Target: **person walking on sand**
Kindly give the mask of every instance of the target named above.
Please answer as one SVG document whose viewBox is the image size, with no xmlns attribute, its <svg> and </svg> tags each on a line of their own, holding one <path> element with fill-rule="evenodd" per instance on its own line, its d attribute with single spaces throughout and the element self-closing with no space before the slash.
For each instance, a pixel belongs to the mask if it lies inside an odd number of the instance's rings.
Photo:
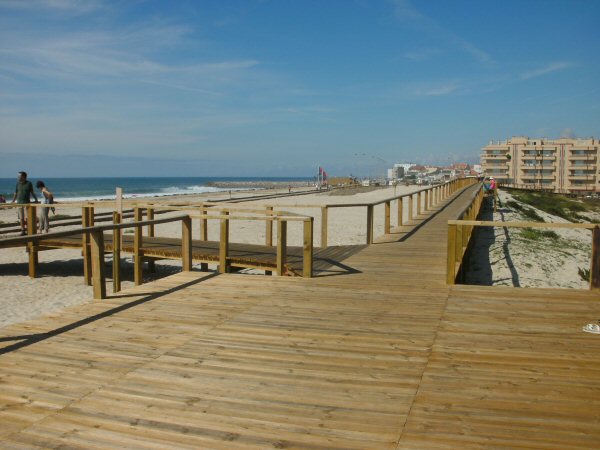
<svg viewBox="0 0 600 450">
<path fill-rule="evenodd" d="M 41 207 L 38 215 L 39 223 L 39 229 L 40 233 L 49 233 L 49 211 L 51 208 L 54 212 L 54 208 L 46 207 Z M 54 202 L 53 194 L 46 187 L 44 182 L 40 180 L 36 182 L 36 186 L 41 192 L 43 196 L 42 204 L 53 204 Z"/>
<path fill-rule="evenodd" d="M 22 170 L 19 174 L 18 180 L 15 188 L 15 192 L 11 203 L 25 204 L 31 203 L 31 195 L 35 199 L 35 203 L 39 203 L 35 194 L 32 183 L 27 180 L 27 173 Z M 21 235 L 27 235 L 26 226 L 25 207 L 17 207 L 17 215 L 20 223 L 21 231 Z"/>
</svg>

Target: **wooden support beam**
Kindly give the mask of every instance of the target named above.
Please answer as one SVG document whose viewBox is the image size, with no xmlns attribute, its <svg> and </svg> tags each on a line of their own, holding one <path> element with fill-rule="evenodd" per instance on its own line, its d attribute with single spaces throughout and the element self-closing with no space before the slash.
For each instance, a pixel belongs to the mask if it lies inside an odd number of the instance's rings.
<svg viewBox="0 0 600 450">
<path fill-rule="evenodd" d="M 596 290 L 600 290 L 600 227 L 596 226 L 592 231 L 592 251 L 590 271 L 590 289 Z"/>
<path fill-rule="evenodd" d="M 423 211 L 427 211 L 428 210 L 429 196 L 429 191 L 427 190 L 425 190 L 423 194 L 424 194 L 424 200 Z"/>
<path fill-rule="evenodd" d="M 142 249 L 143 243 L 143 238 L 142 227 L 138 226 L 139 227 L 135 227 L 134 234 L 134 282 L 136 286 L 143 284 L 143 253 Z M 142 222 L 142 209 L 138 207 L 134 207 L 134 222 Z"/>
<path fill-rule="evenodd" d="M 285 274 L 285 267 L 287 256 L 287 221 L 283 220 L 278 220 L 277 225 L 277 252 L 276 257 L 277 271 L 277 275 L 281 276 Z"/>
<path fill-rule="evenodd" d="M 157 272 L 156 271 L 155 262 L 153 259 L 149 259 L 147 263 L 148 263 L 148 272 L 153 273 Z M 151 224 L 147 225 L 147 233 L 148 237 L 154 237 L 155 235 L 155 226 L 154 224 Z M 154 220 L 154 209 L 150 208 L 146 208 L 146 217 L 147 221 Z"/>
<path fill-rule="evenodd" d="M 321 206 L 321 245 L 320 243 L 321 248 L 327 248 L 328 244 L 328 208 L 327 206 L 323 206 L 322 208 Z"/>
<path fill-rule="evenodd" d="M 182 219 L 182 245 L 181 249 L 182 253 L 182 271 L 192 271 L 192 219 L 189 217 L 186 218 Z"/>
<path fill-rule="evenodd" d="M 422 201 L 422 194 L 420 190 L 417 194 L 417 217 L 421 215 Z"/>
<path fill-rule="evenodd" d="M 368 245 L 373 244 L 374 238 L 374 205 L 367 205 L 366 234 L 366 244 Z"/>
<path fill-rule="evenodd" d="M 313 275 L 313 222 L 314 220 L 312 216 L 303 222 L 303 278 L 311 278 Z"/>
<path fill-rule="evenodd" d="M 414 215 L 413 213 L 414 209 L 414 197 L 413 199 L 414 194 L 410 194 L 408 197 L 408 220 L 410 221 L 413 219 Z"/>
<path fill-rule="evenodd" d="M 456 229 L 455 252 L 455 258 L 456 264 L 459 273 L 462 269 L 463 246 L 462 248 L 463 241 L 463 226 L 458 224 Z"/>
<path fill-rule="evenodd" d="M 121 279 L 120 274 L 121 262 L 121 258 L 120 254 L 121 250 L 121 229 L 113 229 L 113 260 L 112 264 L 113 282 L 113 292 L 115 293 L 120 292 L 121 288 Z M 113 212 L 113 224 L 119 224 L 122 220 L 122 215 L 118 212 Z"/>
<path fill-rule="evenodd" d="M 31 241 L 28 245 L 28 259 L 29 261 L 28 266 L 29 278 L 36 278 L 37 274 L 38 260 L 38 253 L 37 249 L 38 245 Z M 30 236 L 37 234 L 37 224 L 36 205 L 29 205 L 26 207 L 27 229 L 27 234 Z"/>
<path fill-rule="evenodd" d="M 448 225 L 447 258 L 447 284 L 451 285 L 455 284 L 456 268 L 456 237 L 457 225 Z"/>
<path fill-rule="evenodd" d="M 90 253 L 90 237 L 88 233 L 82 233 L 82 252 L 83 260 L 84 282 L 85 285 L 90 286 L 92 285 L 92 267 Z M 89 206 L 83 206 L 82 209 L 82 227 L 86 228 L 91 226 L 90 221 Z"/>
<path fill-rule="evenodd" d="M 219 258 L 219 273 L 229 273 L 228 249 L 229 251 L 229 219 L 223 217 L 220 221 L 220 235 Z M 222 214 L 225 215 L 229 215 L 228 211 L 223 211 Z"/>
<path fill-rule="evenodd" d="M 268 220 L 267 219 L 266 224 L 265 245 L 269 247 L 273 247 L 273 222 L 272 220 Z M 272 214 L 268 214 L 273 212 L 273 206 L 266 206 L 267 217 L 272 216 Z"/>
<path fill-rule="evenodd" d="M 403 225 L 403 197 L 401 197 L 397 199 L 397 226 L 399 227 Z"/>
<path fill-rule="evenodd" d="M 391 200 L 390 202 L 389 200 L 385 202 L 385 206 L 384 227 L 384 233 L 386 234 L 390 234 L 391 232 Z"/>
<path fill-rule="evenodd" d="M 208 220 L 204 218 L 200 218 L 200 241 L 208 241 Z M 200 263 L 200 271 L 208 271 L 208 263 Z M 204 203 L 200 204 L 201 211 L 200 213 L 203 217 L 207 215 L 207 211 L 204 208 Z"/>
<path fill-rule="evenodd" d="M 105 271 L 104 266 L 104 235 L 102 231 L 95 231 L 90 233 L 90 240 L 92 267 L 92 282 L 94 299 L 106 299 Z"/>
</svg>

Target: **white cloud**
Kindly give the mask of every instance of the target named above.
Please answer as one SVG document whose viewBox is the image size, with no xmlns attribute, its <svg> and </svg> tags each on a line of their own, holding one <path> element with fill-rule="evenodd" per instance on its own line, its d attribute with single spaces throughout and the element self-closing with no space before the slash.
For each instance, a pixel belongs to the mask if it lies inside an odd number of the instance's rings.
<svg viewBox="0 0 600 450">
<path fill-rule="evenodd" d="M 520 75 L 521 79 L 529 79 L 538 77 L 546 75 L 551 73 L 569 68 L 573 66 L 572 62 L 561 61 L 551 63 L 541 68 L 536 69 L 524 72 Z"/>
</svg>

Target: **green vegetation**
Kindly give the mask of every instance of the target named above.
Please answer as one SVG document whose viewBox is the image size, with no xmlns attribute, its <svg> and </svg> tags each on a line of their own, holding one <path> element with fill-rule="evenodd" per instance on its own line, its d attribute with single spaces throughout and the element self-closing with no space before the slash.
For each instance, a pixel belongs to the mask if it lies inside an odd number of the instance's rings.
<svg viewBox="0 0 600 450">
<path fill-rule="evenodd" d="M 590 280 L 590 269 L 580 268 L 578 268 L 578 273 L 582 280 L 589 282 Z"/>
<path fill-rule="evenodd" d="M 539 222 L 546 222 L 534 209 L 530 208 L 524 207 L 520 204 L 511 200 L 506 202 L 506 206 L 521 213 L 524 217 L 532 221 Z"/>
<path fill-rule="evenodd" d="M 545 212 L 573 222 L 588 221 L 588 218 L 577 213 L 585 212 L 596 209 L 593 201 L 588 201 L 584 202 L 572 199 L 562 195 L 536 191 L 525 191 L 509 190 L 509 193 L 516 199 L 521 202 L 532 206 Z"/>
<path fill-rule="evenodd" d="M 553 231 L 549 230 L 543 230 L 531 228 L 522 229 L 520 234 L 524 239 L 537 241 L 542 239 L 547 238 L 554 240 L 558 240 L 559 238 L 558 234 Z"/>
<path fill-rule="evenodd" d="M 134 231 L 129 229 L 127 230 L 126 231 L 125 229 L 124 234 L 134 234 Z"/>
</svg>

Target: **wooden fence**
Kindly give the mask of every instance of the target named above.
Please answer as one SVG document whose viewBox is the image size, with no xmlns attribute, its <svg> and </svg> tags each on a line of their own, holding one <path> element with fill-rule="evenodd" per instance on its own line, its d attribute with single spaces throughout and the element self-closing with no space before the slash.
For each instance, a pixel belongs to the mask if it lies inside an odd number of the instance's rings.
<svg viewBox="0 0 600 450">
<path fill-rule="evenodd" d="M 590 289 L 600 289 L 600 228 L 597 224 L 587 223 L 556 223 L 534 222 L 508 222 L 480 221 L 476 220 L 483 198 L 483 192 L 480 188 L 474 196 L 472 201 L 456 220 L 448 221 L 447 281 L 451 285 L 464 279 L 465 268 L 468 264 L 469 249 L 472 244 L 471 238 L 475 227 L 533 228 L 568 229 L 587 229 L 592 231 L 592 238 L 591 242 L 592 252 L 590 266 Z"/>
</svg>

